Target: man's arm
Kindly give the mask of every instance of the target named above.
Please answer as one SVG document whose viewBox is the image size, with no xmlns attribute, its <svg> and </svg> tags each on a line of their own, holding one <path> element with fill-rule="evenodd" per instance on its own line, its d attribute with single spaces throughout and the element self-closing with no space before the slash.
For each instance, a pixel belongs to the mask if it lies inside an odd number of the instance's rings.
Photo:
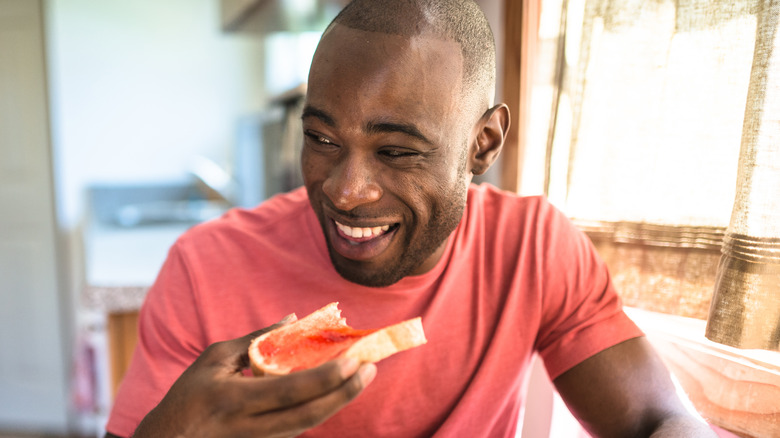
<svg viewBox="0 0 780 438">
<path fill-rule="evenodd" d="M 571 411 L 591 434 L 597 437 L 682 437 L 688 438 L 703 437 L 716 437 L 715 433 L 704 423 L 688 412 L 677 395 L 668 370 L 646 339 L 642 337 L 620 343 L 597 354 L 564 373 L 554 380 L 555 386 Z"/>
</svg>

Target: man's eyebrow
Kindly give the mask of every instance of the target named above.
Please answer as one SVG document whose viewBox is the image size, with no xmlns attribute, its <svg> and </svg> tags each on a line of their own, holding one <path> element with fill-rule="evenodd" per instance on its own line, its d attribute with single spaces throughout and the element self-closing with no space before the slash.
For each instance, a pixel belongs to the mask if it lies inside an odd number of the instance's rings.
<svg viewBox="0 0 780 438">
<path fill-rule="evenodd" d="M 309 117 L 314 117 L 320 120 L 327 125 L 331 127 L 335 127 L 336 125 L 335 120 L 328 114 L 326 112 L 308 105 L 303 108 L 301 119 L 305 119 Z"/>
<path fill-rule="evenodd" d="M 371 121 L 366 124 L 365 130 L 368 134 L 387 133 L 391 133 L 398 132 L 418 139 L 429 144 L 433 144 L 417 127 L 411 124 L 382 121 Z M 318 119 L 330 127 L 335 127 L 337 122 L 326 112 L 307 104 L 303 109 L 301 118 L 305 119 L 309 117 L 313 117 Z"/>
<path fill-rule="evenodd" d="M 377 133 L 390 133 L 397 132 L 414 137 L 428 144 L 433 144 L 417 127 L 411 124 L 388 122 L 368 122 L 366 126 L 366 132 L 370 134 Z"/>
</svg>

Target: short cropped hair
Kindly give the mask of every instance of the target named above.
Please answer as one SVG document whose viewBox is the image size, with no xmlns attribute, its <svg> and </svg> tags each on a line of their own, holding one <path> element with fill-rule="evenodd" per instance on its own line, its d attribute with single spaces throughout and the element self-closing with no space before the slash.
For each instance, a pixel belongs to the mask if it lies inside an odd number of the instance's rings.
<svg viewBox="0 0 780 438">
<path fill-rule="evenodd" d="M 467 100 L 477 99 L 471 103 L 479 105 L 479 116 L 486 110 L 492 100 L 495 87 L 496 64 L 494 35 L 482 10 L 473 0 L 353 0 L 335 17 L 329 28 L 335 23 L 359 30 L 398 35 L 408 37 L 429 33 L 444 39 L 452 39 L 460 45 L 463 58 L 463 85 L 462 96 Z"/>
</svg>

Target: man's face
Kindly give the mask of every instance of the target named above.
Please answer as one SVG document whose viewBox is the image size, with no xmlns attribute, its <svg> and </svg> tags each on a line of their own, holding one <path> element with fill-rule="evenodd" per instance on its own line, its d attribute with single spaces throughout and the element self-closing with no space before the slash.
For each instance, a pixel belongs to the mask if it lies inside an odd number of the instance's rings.
<svg viewBox="0 0 780 438">
<path fill-rule="evenodd" d="M 462 58 L 458 43 L 423 37 L 408 38 L 358 30 L 336 25 L 323 37 L 312 64 L 303 118 L 305 141 L 302 156 L 304 182 L 313 208 L 323 228 L 331 259 L 337 271 L 349 281 L 370 286 L 388 286 L 408 275 L 417 275 L 429 271 L 442 255 L 447 239 L 462 217 L 471 174 L 466 170 L 471 126 L 464 126 L 459 94 L 462 78 Z"/>
</svg>

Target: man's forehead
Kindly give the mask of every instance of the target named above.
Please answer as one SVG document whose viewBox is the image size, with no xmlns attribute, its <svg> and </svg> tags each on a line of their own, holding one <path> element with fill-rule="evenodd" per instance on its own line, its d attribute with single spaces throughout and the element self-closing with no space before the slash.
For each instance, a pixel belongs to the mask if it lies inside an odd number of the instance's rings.
<svg viewBox="0 0 780 438">
<path fill-rule="evenodd" d="M 407 36 L 368 31 L 337 25 L 329 29 L 315 52 L 311 66 L 309 87 L 317 87 L 321 85 L 332 87 L 340 83 L 351 88 L 357 87 L 359 81 L 363 86 L 370 80 L 381 81 L 389 86 L 405 83 L 407 88 L 431 87 L 435 83 L 446 83 L 449 92 L 460 90 L 463 78 L 463 59 L 459 44 L 452 40 L 446 40 L 426 34 Z M 339 80 L 342 76 L 352 76 L 353 82 L 346 84 Z"/>
<path fill-rule="evenodd" d="M 329 29 L 314 56 L 307 93 L 307 105 L 330 116 L 333 121 L 350 120 L 362 126 L 384 126 L 388 124 L 413 124 L 420 127 L 429 126 L 423 130 L 429 139 L 430 125 L 441 126 L 442 122 L 458 113 L 462 83 L 462 56 L 458 43 L 424 35 L 406 36 L 368 31 L 337 25 Z"/>
<path fill-rule="evenodd" d="M 431 51 L 447 53 L 448 59 L 462 63 L 461 45 L 453 39 L 442 36 L 424 28 L 421 32 L 409 35 L 372 31 L 355 28 L 335 23 L 327 29 L 321 38 L 317 51 L 333 47 L 345 47 L 349 49 L 392 47 L 402 50 L 416 50 L 427 49 Z M 342 53 L 351 53 L 354 51 L 348 50 Z"/>
</svg>

